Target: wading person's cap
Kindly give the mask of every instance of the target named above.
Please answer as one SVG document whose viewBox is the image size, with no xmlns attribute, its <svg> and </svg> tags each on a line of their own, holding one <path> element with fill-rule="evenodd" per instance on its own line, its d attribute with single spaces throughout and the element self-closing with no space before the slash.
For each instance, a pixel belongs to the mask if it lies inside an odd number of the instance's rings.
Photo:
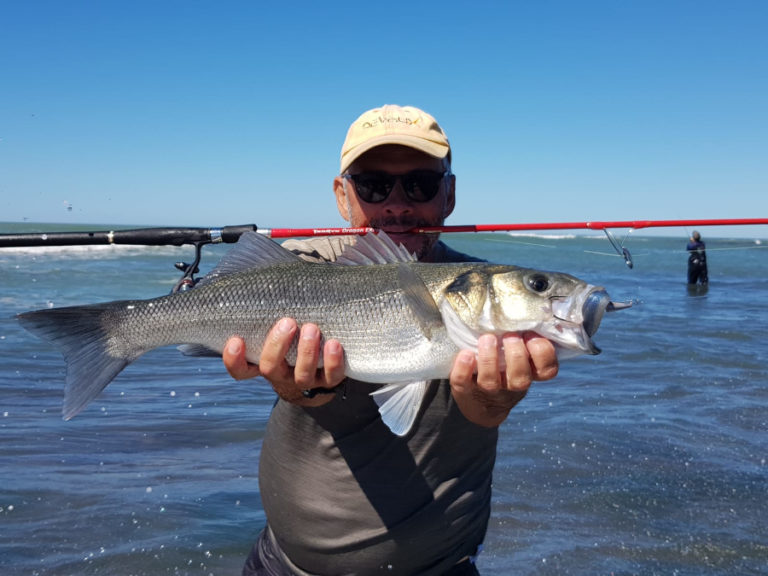
<svg viewBox="0 0 768 576">
<path fill-rule="evenodd" d="M 341 162 L 340 173 L 343 174 L 355 160 L 371 149 L 383 145 L 391 144 L 400 145 L 416 149 L 436 158 L 450 158 L 450 145 L 446 135 L 433 117 L 420 109 L 408 106 L 385 105 L 363 113 L 350 127 L 341 152 Z"/>
</svg>

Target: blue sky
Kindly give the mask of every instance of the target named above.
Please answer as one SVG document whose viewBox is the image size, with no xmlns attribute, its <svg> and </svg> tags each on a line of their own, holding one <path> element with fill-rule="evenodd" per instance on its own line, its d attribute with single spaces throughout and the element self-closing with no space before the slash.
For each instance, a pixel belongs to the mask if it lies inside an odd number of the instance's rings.
<svg viewBox="0 0 768 576">
<path fill-rule="evenodd" d="M 452 142 L 459 200 L 450 224 L 601 220 L 768 217 L 768 3 L 758 0 L 625 1 L 369 2 L 75 1 L 4 2 L 0 30 L 0 221 L 14 221 L 199 226 L 251 223 L 264 227 L 318 227 L 343 225 L 333 202 L 331 186 L 347 125 L 365 110 L 386 103 L 418 105 L 437 117 Z M 721 232 L 768 238 L 768 226 Z"/>
</svg>

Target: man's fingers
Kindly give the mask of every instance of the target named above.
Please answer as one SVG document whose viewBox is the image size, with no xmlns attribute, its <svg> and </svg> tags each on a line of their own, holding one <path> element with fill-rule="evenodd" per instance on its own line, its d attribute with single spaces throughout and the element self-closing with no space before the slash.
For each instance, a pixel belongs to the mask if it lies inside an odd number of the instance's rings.
<svg viewBox="0 0 768 576">
<path fill-rule="evenodd" d="M 497 426 L 502 423 L 511 410 L 527 393 L 533 380 L 546 380 L 556 376 L 558 365 L 554 345 L 546 339 L 532 333 L 507 333 L 500 339 L 489 333 L 478 338 L 477 359 L 470 350 L 461 351 L 454 362 L 450 376 L 450 381 L 453 397 L 464 416 L 473 423 L 483 426 Z"/>
<path fill-rule="evenodd" d="M 285 357 L 294 339 L 297 329 L 297 324 L 295 320 L 288 318 L 283 318 L 271 329 L 266 339 L 260 356 L 259 365 L 262 374 L 270 381 L 285 380 L 293 377 L 293 369 L 285 362 Z"/>
<path fill-rule="evenodd" d="M 325 344 L 323 352 L 323 371 L 325 379 L 325 387 L 332 388 L 341 383 L 345 376 L 345 369 L 343 349 L 342 345 L 336 340 L 328 340 Z"/>
<path fill-rule="evenodd" d="M 248 363 L 246 359 L 245 346 L 243 339 L 237 335 L 228 340 L 224 348 L 222 355 L 223 362 L 229 374 L 236 380 L 241 380 L 256 377 L 261 374 L 258 366 Z"/>
<path fill-rule="evenodd" d="M 455 360 L 450 375 L 450 383 L 455 395 L 460 393 L 462 396 L 471 395 L 474 389 L 474 373 L 476 365 L 475 354 L 468 350 L 460 351 Z"/>
<path fill-rule="evenodd" d="M 305 324 L 301 329 L 298 342 L 296 363 L 294 371 L 294 378 L 297 385 L 302 388 L 311 388 L 316 386 L 316 379 L 318 363 L 320 351 L 320 332 L 316 325 L 312 324 Z"/>
<path fill-rule="evenodd" d="M 485 391 L 490 392 L 498 390 L 501 384 L 499 373 L 499 346 L 497 338 L 491 334 L 486 334 L 481 336 L 478 340 L 477 373 L 477 384 L 479 388 Z"/>
<path fill-rule="evenodd" d="M 532 379 L 532 370 L 529 353 L 524 340 L 518 333 L 510 333 L 503 337 L 504 356 L 506 365 L 506 388 L 511 391 L 516 391 L 520 392 L 527 391 L 530 386 Z"/>
<path fill-rule="evenodd" d="M 534 333 L 525 333 L 524 339 L 530 358 L 530 363 L 533 371 L 532 376 L 533 380 L 544 381 L 553 379 L 558 374 L 559 366 L 556 350 L 551 341 Z"/>
</svg>

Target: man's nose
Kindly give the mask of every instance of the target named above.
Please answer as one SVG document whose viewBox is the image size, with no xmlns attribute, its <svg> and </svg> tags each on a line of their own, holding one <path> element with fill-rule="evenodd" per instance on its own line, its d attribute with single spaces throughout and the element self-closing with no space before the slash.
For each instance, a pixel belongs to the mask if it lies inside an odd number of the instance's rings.
<svg viewBox="0 0 768 576">
<path fill-rule="evenodd" d="M 402 182 L 398 177 L 390 194 L 385 203 L 385 209 L 394 213 L 404 213 L 412 210 L 412 202 L 407 196 L 403 187 Z"/>
</svg>

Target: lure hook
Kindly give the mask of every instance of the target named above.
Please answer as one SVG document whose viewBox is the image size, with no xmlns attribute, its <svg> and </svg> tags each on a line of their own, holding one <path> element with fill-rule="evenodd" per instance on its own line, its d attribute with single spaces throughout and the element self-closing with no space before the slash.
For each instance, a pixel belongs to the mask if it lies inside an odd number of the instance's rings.
<svg viewBox="0 0 768 576">
<path fill-rule="evenodd" d="M 602 228 L 607 237 L 609 241 L 616 251 L 618 255 L 623 257 L 628 268 L 633 269 L 633 262 L 632 257 L 628 249 L 625 247 L 623 245 L 628 235 L 624 237 L 624 239 L 620 244 L 613 235 L 608 228 Z"/>
</svg>

